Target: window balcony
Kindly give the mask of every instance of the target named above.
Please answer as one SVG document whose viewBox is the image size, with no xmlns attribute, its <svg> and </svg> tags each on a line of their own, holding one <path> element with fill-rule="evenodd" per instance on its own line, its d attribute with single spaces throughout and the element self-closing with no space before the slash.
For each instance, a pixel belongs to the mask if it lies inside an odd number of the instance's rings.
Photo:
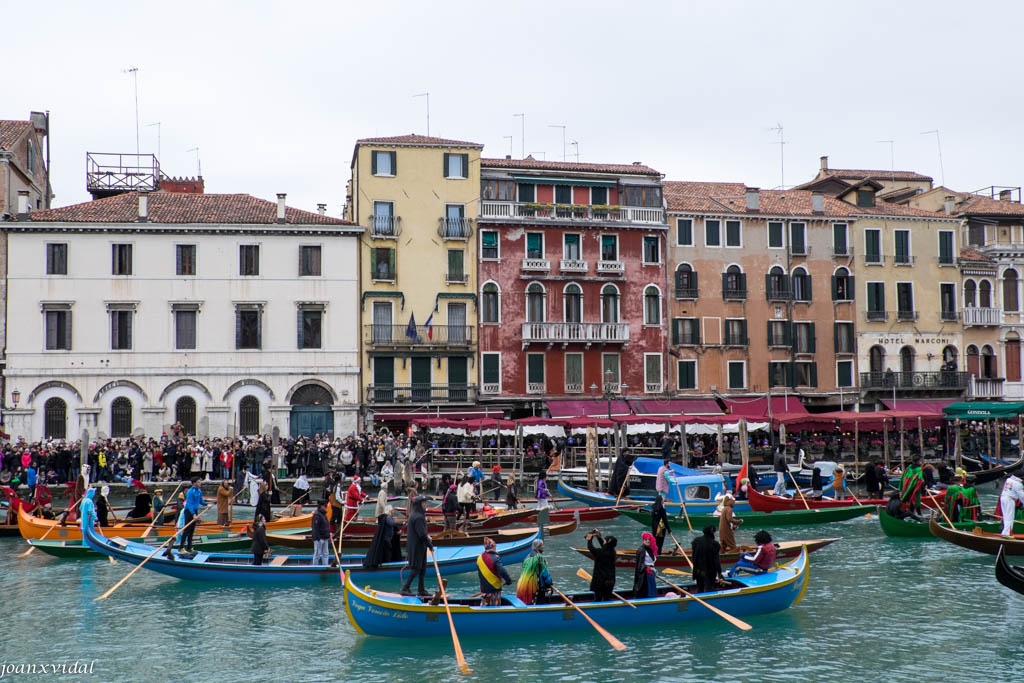
<svg viewBox="0 0 1024 683">
<path fill-rule="evenodd" d="M 769 301 L 790 301 L 792 298 L 792 291 L 787 287 L 774 285 L 769 287 L 766 293 L 766 299 Z"/>
<path fill-rule="evenodd" d="M 913 266 L 915 261 L 915 257 L 911 255 L 907 254 L 896 254 L 893 258 L 894 265 L 898 267 L 903 266 Z"/>
<path fill-rule="evenodd" d="M 365 394 L 365 403 L 375 405 L 442 404 L 460 404 L 475 403 L 477 395 L 477 387 L 470 385 L 429 384 L 385 384 L 367 386 Z"/>
<path fill-rule="evenodd" d="M 527 394 L 542 394 L 546 393 L 546 384 L 543 382 L 527 382 Z"/>
<path fill-rule="evenodd" d="M 852 257 L 854 252 L 852 245 L 848 245 L 844 248 L 839 248 L 837 249 L 834 245 L 831 251 L 831 255 L 832 259 L 847 259 Z"/>
<path fill-rule="evenodd" d="M 694 300 L 698 299 L 699 291 L 697 287 L 686 287 L 677 285 L 675 288 L 675 300 Z"/>
<path fill-rule="evenodd" d="M 591 205 L 509 202 L 483 201 L 480 207 L 480 219 L 521 219 L 538 223 L 555 221 L 577 223 L 632 223 L 662 225 L 666 223 L 664 211 L 662 207 L 631 207 L 612 205 Z"/>
<path fill-rule="evenodd" d="M 866 321 L 873 322 L 884 322 L 888 320 L 888 312 L 884 310 L 870 310 L 866 311 Z"/>
<path fill-rule="evenodd" d="M 422 347 L 437 348 L 468 347 L 474 345 L 474 326 L 457 326 L 433 325 L 429 328 L 419 325 L 412 329 L 407 325 L 368 324 L 364 326 L 364 342 L 370 347 L 376 349 Z"/>
<path fill-rule="evenodd" d="M 369 218 L 369 225 L 371 236 L 376 239 L 396 239 L 401 233 L 401 217 L 386 215 L 371 215 Z"/>
<path fill-rule="evenodd" d="M 522 324 L 522 340 L 524 346 L 531 343 L 583 343 L 588 345 L 592 343 L 628 343 L 630 339 L 629 325 L 625 323 L 576 323 L 554 322 L 528 322 Z"/>
<path fill-rule="evenodd" d="M 583 394 L 583 384 L 574 382 L 572 383 L 567 382 L 565 385 L 565 394 Z"/>
<path fill-rule="evenodd" d="M 897 310 L 897 321 L 910 322 L 918 320 L 918 312 L 913 310 Z"/>
<path fill-rule="evenodd" d="M 501 386 L 500 382 L 496 383 L 492 383 L 484 382 L 481 387 L 481 394 L 495 395 L 501 393 Z"/>
<path fill-rule="evenodd" d="M 955 321 L 959 320 L 959 314 L 957 311 L 947 310 L 941 310 L 940 313 L 940 319 L 943 321 Z"/>
<path fill-rule="evenodd" d="M 586 260 L 576 259 L 561 259 L 559 263 L 559 268 L 561 272 L 584 273 L 588 272 L 588 263 Z"/>
<path fill-rule="evenodd" d="M 645 393 L 661 393 L 663 389 L 662 382 L 645 382 Z"/>
<path fill-rule="evenodd" d="M 468 275 L 465 273 L 446 273 L 446 284 L 466 284 L 468 281 Z"/>
<path fill-rule="evenodd" d="M 728 301 L 745 301 L 747 298 L 747 289 L 732 288 L 728 288 L 723 291 L 723 300 Z"/>
<path fill-rule="evenodd" d="M 884 265 L 885 261 L 884 255 L 877 253 L 868 253 L 864 255 L 864 261 L 865 265 L 869 265 L 878 266 Z"/>
<path fill-rule="evenodd" d="M 809 256 L 811 252 L 811 246 L 804 244 L 806 245 L 790 245 L 789 252 L 792 256 Z"/>
<path fill-rule="evenodd" d="M 963 321 L 964 327 L 975 326 L 996 326 L 1000 324 L 1001 320 L 1001 308 L 977 307 L 965 307 L 962 312 Z"/>
<path fill-rule="evenodd" d="M 472 219 L 464 217 L 443 217 L 439 218 L 438 235 L 446 240 L 468 240 L 472 234 Z"/>
<path fill-rule="evenodd" d="M 971 376 L 970 381 L 969 394 L 970 398 L 1000 399 L 1004 398 L 1004 378 L 982 378 Z"/>
<path fill-rule="evenodd" d="M 968 388 L 970 377 L 969 372 L 951 371 L 927 372 L 905 372 L 875 371 L 860 373 L 860 384 L 862 389 L 871 390 L 890 391 L 894 388 L 904 390 L 950 390 L 961 391 Z"/>
<path fill-rule="evenodd" d="M 550 271 L 550 260 L 545 258 L 524 258 L 522 261 L 522 271 L 543 271 L 545 272 Z"/>
<path fill-rule="evenodd" d="M 623 274 L 625 270 L 625 263 L 622 261 L 611 261 L 601 260 L 597 262 L 597 272 L 600 274 Z"/>
</svg>

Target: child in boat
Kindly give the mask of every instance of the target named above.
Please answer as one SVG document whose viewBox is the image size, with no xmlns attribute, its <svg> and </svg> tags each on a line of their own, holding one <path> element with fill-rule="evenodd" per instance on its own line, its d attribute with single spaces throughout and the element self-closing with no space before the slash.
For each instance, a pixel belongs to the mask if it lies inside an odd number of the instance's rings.
<svg viewBox="0 0 1024 683">
<path fill-rule="evenodd" d="M 733 568 L 728 572 L 727 577 L 732 578 L 739 572 L 754 574 L 764 573 L 771 569 L 776 559 L 776 548 L 769 533 L 761 529 L 755 536 L 755 541 L 757 548 L 754 553 L 744 553 Z"/>
</svg>

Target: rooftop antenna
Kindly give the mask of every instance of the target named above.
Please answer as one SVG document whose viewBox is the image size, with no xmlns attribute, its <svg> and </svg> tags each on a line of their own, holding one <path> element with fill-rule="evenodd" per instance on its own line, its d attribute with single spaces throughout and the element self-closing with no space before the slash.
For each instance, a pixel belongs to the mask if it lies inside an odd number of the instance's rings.
<svg viewBox="0 0 1024 683">
<path fill-rule="evenodd" d="M 894 140 L 880 140 L 875 143 L 882 144 L 888 144 L 890 147 L 890 154 L 891 178 L 892 182 L 895 183 L 895 174 L 894 151 Z"/>
<path fill-rule="evenodd" d="M 576 162 L 579 163 L 579 145 L 578 141 L 574 140 L 570 142 L 570 145 L 574 147 L 574 151 Z"/>
<path fill-rule="evenodd" d="M 139 70 L 136 66 L 131 66 L 121 72 L 125 73 L 129 73 L 133 76 L 135 108 L 136 132 L 136 155 L 140 153 L 139 115 L 138 104 L 138 80 L 137 75 Z"/>
<path fill-rule="evenodd" d="M 513 136 L 511 135 L 506 135 L 508 136 L 503 136 L 503 139 L 508 140 L 509 146 L 509 155 L 511 158 L 511 156 L 513 152 L 512 145 L 513 147 Z"/>
<path fill-rule="evenodd" d="M 780 121 L 775 127 L 769 129 L 770 131 L 778 133 L 778 142 L 773 144 L 778 144 L 780 147 L 780 189 L 785 189 L 784 174 L 784 145 L 787 144 L 784 139 L 784 130 L 783 125 Z"/>
<path fill-rule="evenodd" d="M 562 130 L 563 156 L 563 162 L 566 161 L 566 136 L 565 138 L 566 125 L 562 124 L 549 124 L 548 127 L 560 128 Z"/>
<path fill-rule="evenodd" d="M 519 114 L 514 114 L 513 117 L 521 118 L 521 157 L 525 159 L 525 113 L 521 113 Z"/>
<path fill-rule="evenodd" d="M 425 92 L 411 96 L 414 98 L 425 97 L 426 99 L 426 134 L 429 138 L 430 134 L 430 113 L 429 96 L 429 92 Z"/>
<path fill-rule="evenodd" d="M 159 160 L 161 156 L 161 123 L 162 122 L 158 121 L 153 123 L 147 124 L 147 127 L 157 126 L 158 142 L 158 150 L 157 159 Z"/>
<path fill-rule="evenodd" d="M 195 152 L 196 156 L 197 168 L 197 173 L 198 177 L 202 177 L 200 155 L 198 146 L 185 151 L 190 152 Z"/>
<path fill-rule="evenodd" d="M 940 166 L 940 172 L 941 184 L 945 186 L 943 162 L 942 157 L 940 133 L 939 129 L 935 129 L 933 130 L 927 131 L 920 133 L 923 135 L 932 134 L 936 135 L 936 139 L 938 151 L 938 155 Z"/>
</svg>

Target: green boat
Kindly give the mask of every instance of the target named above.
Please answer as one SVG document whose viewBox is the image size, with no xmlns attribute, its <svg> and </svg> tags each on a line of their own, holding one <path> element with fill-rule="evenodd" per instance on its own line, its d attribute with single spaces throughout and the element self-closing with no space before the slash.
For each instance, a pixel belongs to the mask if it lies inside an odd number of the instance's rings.
<svg viewBox="0 0 1024 683">
<path fill-rule="evenodd" d="M 26 542 L 43 552 L 53 556 L 68 559 L 96 559 L 104 556 L 86 546 L 82 540 L 59 540 L 31 539 Z M 232 550 L 250 549 L 252 541 L 251 537 L 238 533 L 219 533 L 215 534 L 200 535 L 194 536 L 192 548 L 209 552 L 216 552 Z M 168 537 L 145 539 L 145 543 L 155 548 L 166 542 Z M 134 539 L 139 542 L 143 539 Z"/>
<path fill-rule="evenodd" d="M 886 513 L 884 509 L 879 509 L 879 522 L 884 533 L 890 537 L 921 538 L 936 538 L 931 532 L 927 521 L 919 522 L 910 518 L 898 519 Z M 1000 533 L 1002 528 L 1002 521 L 982 520 L 984 521 L 975 521 L 959 522 L 954 524 L 955 529 L 965 531 L 972 531 L 976 528 L 989 533 Z M 1024 522 L 1017 520 L 1014 524 L 1014 533 L 1024 533 Z M 948 524 L 943 520 L 939 521 L 948 527 Z"/>
<path fill-rule="evenodd" d="M 853 506 L 806 510 L 791 510 L 768 512 L 745 512 L 736 516 L 744 520 L 744 528 L 753 528 L 796 525 L 809 525 L 849 520 L 861 516 L 869 515 L 876 511 L 876 506 L 869 505 Z M 708 525 L 718 526 L 719 516 L 707 514 L 690 514 L 689 525 L 698 530 Z M 627 516 L 649 527 L 651 523 L 651 514 L 649 509 L 634 509 L 620 508 L 620 514 Z M 687 528 L 687 517 L 681 515 L 669 515 L 670 524 L 676 529 Z"/>
</svg>

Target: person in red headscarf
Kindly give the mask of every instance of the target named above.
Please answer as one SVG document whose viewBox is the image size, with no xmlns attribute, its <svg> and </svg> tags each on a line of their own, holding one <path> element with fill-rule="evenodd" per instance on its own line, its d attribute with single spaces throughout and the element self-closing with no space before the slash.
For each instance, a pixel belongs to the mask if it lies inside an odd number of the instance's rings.
<svg viewBox="0 0 1024 683">
<path fill-rule="evenodd" d="M 650 532 L 643 532 L 641 546 L 637 549 L 636 556 L 633 591 L 635 598 L 657 597 L 656 583 L 655 564 L 657 554 L 657 546 L 655 538 Z"/>
</svg>

